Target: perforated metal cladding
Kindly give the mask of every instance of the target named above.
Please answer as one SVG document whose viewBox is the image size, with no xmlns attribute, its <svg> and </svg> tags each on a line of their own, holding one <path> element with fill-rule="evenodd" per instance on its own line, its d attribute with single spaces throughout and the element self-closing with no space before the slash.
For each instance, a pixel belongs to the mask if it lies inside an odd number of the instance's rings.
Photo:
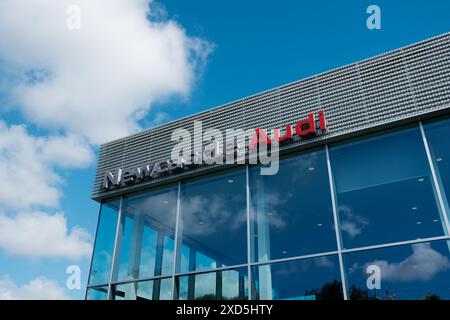
<svg viewBox="0 0 450 320">
<path fill-rule="evenodd" d="M 170 141 L 171 132 L 177 128 L 188 129 L 193 136 L 194 120 L 203 121 L 203 129 L 216 128 L 223 132 L 227 129 L 274 128 L 303 119 L 310 112 L 315 112 L 321 109 L 326 110 L 327 126 L 328 134 L 285 146 L 286 149 L 353 132 L 450 107 L 450 33 L 443 35 L 388 53 L 261 93 L 131 136 L 101 145 L 93 189 L 93 197 L 100 198 L 103 191 L 101 185 L 105 172 L 119 168 L 131 168 L 170 158 L 171 150 L 175 143 Z"/>
</svg>

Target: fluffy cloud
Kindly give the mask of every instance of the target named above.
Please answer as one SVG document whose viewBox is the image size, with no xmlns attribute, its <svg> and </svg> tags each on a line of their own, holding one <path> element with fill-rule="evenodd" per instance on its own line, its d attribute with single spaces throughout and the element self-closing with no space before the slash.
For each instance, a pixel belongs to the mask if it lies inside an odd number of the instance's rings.
<svg viewBox="0 0 450 320">
<path fill-rule="evenodd" d="M 128 134 L 139 130 L 139 122 L 147 113 L 151 104 L 160 99 L 172 95 L 187 96 L 195 80 L 195 75 L 201 68 L 212 49 L 210 44 L 198 38 L 189 37 L 181 26 L 174 21 L 161 18 L 160 10 L 150 10 L 149 0 L 32 0 L 1 0 L 0 5 L 0 59 L 6 67 L 12 94 L 12 105 L 19 106 L 29 120 L 47 128 L 56 128 L 86 136 L 92 143 L 98 143 Z M 80 30 L 70 30 L 67 26 L 67 21 L 71 16 L 66 12 L 70 5 L 76 5 L 81 11 Z"/>
<path fill-rule="evenodd" d="M 155 124 L 165 120 L 165 113 L 160 113 L 153 119 L 144 119 L 154 102 L 175 95 L 186 98 L 213 47 L 202 39 L 188 36 L 183 28 L 175 21 L 166 19 L 163 10 L 149 0 L 0 0 L 0 111 L 19 110 L 25 119 L 43 129 L 61 133 L 53 136 L 34 136 L 23 126 L 8 125 L 0 119 L 0 174 L 6 183 L 0 184 L 0 248 L 12 255 L 31 257 L 55 257 L 75 259 L 89 256 L 92 250 L 92 238 L 82 227 L 69 228 L 63 213 L 51 214 L 42 211 L 58 208 L 62 190 L 61 169 L 83 168 L 91 164 L 93 159 L 91 144 L 97 144 L 138 131 L 141 123 Z M 8 278 L 0 278 L 0 299 L 66 299 L 65 290 L 54 281 L 44 278 L 37 278 L 24 285 L 17 285 Z M 81 10 L 81 29 L 71 31 L 67 26 L 70 15 L 66 10 L 74 5 Z"/>
<path fill-rule="evenodd" d="M 30 281 L 29 283 L 20 286 L 15 283 L 8 277 L 4 277 L 0 279 L 0 300 L 64 300 L 69 299 L 63 287 L 59 286 L 57 282 L 48 279 L 44 277 L 39 277 Z"/>
<path fill-rule="evenodd" d="M 84 168 L 92 162 L 93 156 L 91 149 L 82 139 L 71 135 L 67 136 L 36 137 L 29 134 L 24 126 L 8 126 L 0 120 L 0 175 L 5 183 L 0 184 L 0 208 L 9 208 L 13 209 L 26 208 L 35 205 L 49 207 L 57 207 L 61 193 L 59 189 L 61 179 L 54 167 L 65 168 Z"/>
<path fill-rule="evenodd" d="M 0 247 L 12 255 L 32 257 L 58 257 L 75 259 L 83 257 L 89 257 L 92 251 L 92 240 L 90 234 L 85 230 L 79 227 L 75 227 L 69 231 L 67 225 L 67 221 L 62 213 L 51 215 L 41 212 L 33 212 L 29 213 L 20 213 L 12 217 L 0 213 Z"/>
</svg>

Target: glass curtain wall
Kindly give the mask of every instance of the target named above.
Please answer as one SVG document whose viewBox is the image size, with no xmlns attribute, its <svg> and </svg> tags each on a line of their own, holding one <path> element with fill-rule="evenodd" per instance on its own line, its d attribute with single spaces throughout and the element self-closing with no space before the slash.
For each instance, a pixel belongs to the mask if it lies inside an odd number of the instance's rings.
<svg viewBox="0 0 450 320">
<path fill-rule="evenodd" d="M 171 278 L 164 278 L 173 274 L 175 231 L 178 196 L 178 186 L 172 186 L 166 188 L 123 198 L 122 211 L 118 232 L 118 236 L 116 252 L 117 262 L 112 276 L 113 282 L 119 282 L 151 278 L 155 280 L 143 282 L 135 282 L 114 286 L 113 297 L 119 299 L 140 299 L 152 297 L 152 299 L 172 299 Z"/>
<path fill-rule="evenodd" d="M 189 180 L 157 189 L 102 202 L 86 299 L 144 299 L 148 300 L 177 299 L 184 300 L 231 299 L 341 300 L 450 299 L 450 251 L 447 195 L 450 191 L 450 120 L 441 119 L 347 141 L 283 157 L 276 175 L 262 176 L 257 166 L 230 170 Z"/>
</svg>

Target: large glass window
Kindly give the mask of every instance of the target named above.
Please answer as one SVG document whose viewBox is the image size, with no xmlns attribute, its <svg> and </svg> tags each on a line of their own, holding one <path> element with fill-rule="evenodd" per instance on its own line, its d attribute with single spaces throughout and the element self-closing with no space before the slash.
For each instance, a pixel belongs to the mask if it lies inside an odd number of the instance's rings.
<svg viewBox="0 0 450 320">
<path fill-rule="evenodd" d="M 325 150 L 315 151 L 281 160 L 278 173 L 274 175 L 260 175 L 260 168 L 255 167 L 250 170 L 250 178 L 252 206 L 252 261 L 263 261 L 328 251 L 333 251 L 337 249 L 327 165 Z"/>
<path fill-rule="evenodd" d="M 424 243 L 349 253 L 344 255 L 344 263 L 349 293 L 349 299 L 360 300 L 380 299 L 387 300 L 427 300 L 450 299 L 450 266 L 449 243 L 444 241 Z"/>
<path fill-rule="evenodd" d="M 181 243 L 177 268 L 178 272 L 213 269 L 217 267 L 237 265 L 247 263 L 247 236 L 246 191 L 246 177 L 244 169 L 207 178 L 195 180 L 182 185 L 180 225 L 179 226 Z"/>
<path fill-rule="evenodd" d="M 176 218 L 178 190 L 176 186 L 136 195 L 128 198 L 124 198 L 121 221 L 121 232 L 122 236 L 117 251 L 120 256 L 118 270 L 117 280 L 121 280 L 139 279 L 162 275 L 168 275 L 173 273 L 174 241 Z"/>
<path fill-rule="evenodd" d="M 91 271 L 89 279 L 89 285 L 98 284 L 105 284 L 109 282 L 111 273 L 113 253 L 116 233 L 120 200 L 116 199 L 111 201 L 103 202 L 101 206 L 100 215 L 97 229 L 95 245 L 91 266 Z"/>
<path fill-rule="evenodd" d="M 343 292 L 340 277 L 338 257 L 336 255 L 328 256 L 262 265 L 253 267 L 254 299 L 259 300 L 343 300 Z"/>
<path fill-rule="evenodd" d="M 349 248 L 444 235 L 441 216 L 422 137 L 418 127 L 414 127 L 381 135 L 377 135 L 334 146 L 330 150 L 331 165 L 334 176 L 341 233 L 344 248 Z"/>
<path fill-rule="evenodd" d="M 424 125 L 424 129 L 426 134 L 429 147 L 439 183 L 444 194 L 444 200 L 446 204 L 447 212 L 447 216 L 449 213 L 449 205 L 448 207 L 449 200 L 448 196 L 450 195 L 450 125 L 450 119 L 447 119 L 439 121 L 434 121 Z"/>
<path fill-rule="evenodd" d="M 173 300 L 172 289 L 172 278 L 164 278 L 162 279 L 158 279 L 147 281 L 134 282 L 114 285 L 113 284 L 112 295 L 113 300 Z"/>
<path fill-rule="evenodd" d="M 185 276 L 180 276 L 176 278 L 176 298 L 182 300 L 243 300 L 248 298 L 247 281 L 247 268 L 240 268 L 238 269 L 224 270 L 198 274 L 193 274 Z"/>
</svg>

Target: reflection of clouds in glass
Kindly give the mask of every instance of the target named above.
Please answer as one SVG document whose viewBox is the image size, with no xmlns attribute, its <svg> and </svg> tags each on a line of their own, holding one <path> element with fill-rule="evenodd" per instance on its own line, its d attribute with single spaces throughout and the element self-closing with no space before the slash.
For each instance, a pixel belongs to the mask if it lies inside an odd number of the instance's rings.
<svg viewBox="0 0 450 320">
<path fill-rule="evenodd" d="M 160 281 L 160 285 L 159 300 L 171 300 L 174 298 L 172 296 L 171 279 L 160 279 L 162 280 L 148 281 L 136 282 L 117 285 L 116 288 L 117 292 L 116 299 L 125 300 L 133 300 L 137 298 L 135 297 L 151 300 L 153 299 L 153 291 L 155 282 Z M 120 297 L 119 293 L 123 293 L 125 297 Z"/>
<path fill-rule="evenodd" d="M 198 235 L 204 236 L 215 233 L 219 230 L 229 229 L 231 233 L 246 224 L 246 213 L 244 205 L 239 211 L 232 210 L 237 206 L 232 204 L 232 199 L 227 202 L 223 195 L 214 194 L 209 196 L 205 196 L 201 195 L 184 198 L 182 204 L 182 209 L 183 228 L 188 234 L 193 236 Z"/>
<path fill-rule="evenodd" d="M 145 214 L 158 221 L 159 222 L 172 228 L 174 228 L 177 202 L 177 190 L 172 190 L 164 193 L 150 195 L 145 197 L 133 198 L 129 199 L 125 209 L 126 214 L 138 215 Z"/>
<path fill-rule="evenodd" d="M 239 273 L 238 271 L 230 270 L 231 271 L 226 271 L 222 272 L 222 297 L 225 299 L 235 299 L 239 297 Z M 246 279 L 244 279 L 244 284 L 246 283 Z"/>
<path fill-rule="evenodd" d="M 287 224 L 286 222 L 289 218 L 289 213 L 281 211 L 281 212 L 276 209 L 277 206 L 281 206 L 287 204 L 289 200 L 294 194 L 290 192 L 285 193 L 273 191 L 267 191 L 264 195 L 267 208 L 269 208 L 267 213 L 268 217 L 268 221 L 270 225 L 276 229 L 281 230 L 285 228 Z M 258 209 L 258 214 L 262 214 L 261 213 Z"/>
<path fill-rule="evenodd" d="M 305 154 L 299 157 L 296 157 L 288 160 L 287 163 L 282 164 L 282 166 L 294 166 L 296 170 L 292 170 L 292 180 L 294 183 L 298 182 L 303 184 L 309 181 L 305 181 L 305 172 L 312 172 L 316 170 L 317 166 L 320 162 L 319 157 L 319 152 L 310 152 L 312 153 Z"/>
<path fill-rule="evenodd" d="M 161 280 L 160 289 L 159 300 L 173 300 L 172 287 L 172 283 L 171 279 L 163 279 Z"/>
<path fill-rule="evenodd" d="M 129 284 L 131 286 L 128 288 L 138 293 L 136 295 L 139 297 L 151 300 L 152 299 L 153 291 L 153 281 L 147 281 L 145 282 L 141 282 Z M 134 295 L 133 293 L 133 296 L 129 297 L 129 299 L 133 297 Z"/>
<path fill-rule="evenodd" d="M 267 203 L 270 207 L 275 206 L 282 205 L 286 204 L 293 195 L 293 193 L 291 192 L 285 192 L 287 193 L 281 192 L 267 191 L 265 195 L 265 199 Z"/>
<path fill-rule="evenodd" d="M 347 233 L 349 237 L 353 239 L 360 234 L 365 226 L 369 225 L 369 220 L 364 217 L 354 214 L 353 209 L 346 205 L 339 205 L 339 211 L 341 215 L 341 221 L 340 226 L 341 230 Z"/>
<path fill-rule="evenodd" d="M 450 269 L 450 262 L 448 258 L 432 248 L 431 247 L 430 243 L 421 243 L 412 245 L 413 253 L 408 257 L 402 261 L 397 263 L 391 263 L 385 260 L 376 260 L 365 265 L 366 268 L 369 265 L 376 265 L 380 267 L 381 271 L 382 280 L 388 280 L 396 282 L 406 282 L 418 280 L 430 280 L 438 273 Z"/>
<path fill-rule="evenodd" d="M 230 270 L 226 271 L 222 271 L 221 278 L 222 276 L 222 299 L 235 299 L 239 297 L 239 272 L 234 270 Z M 195 280 L 195 297 L 198 298 L 207 295 L 216 295 L 216 273 L 208 273 L 206 274 L 196 275 Z M 244 283 L 246 281 L 244 278 Z"/>
<path fill-rule="evenodd" d="M 314 264 L 315 262 L 316 267 L 321 268 L 327 268 L 331 269 L 334 267 L 334 263 L 333 262 L 330 258 L 326 256 L 324 256 L 314 259 Z"/>
<path fill-rule="evenodd" d="M 154 275 L 155 268 L 156 252 L 156 247 L 149 247 L 142 252 L 140 266 L 140 270 L 139 274 L 140 278 Z M 168 248 L 166 240 L 164 242 L 162 261 L 161 269 L 162 275 L 166 275 L 169 273 L 173 273 L 173 260 L 174 256 L 173 247 Z M 173 241 L 171 238 L 169 241 Z"/>
<path fill-rule="evenodd" d="M 296 274 L 307 272 L 311 270 L 323 268 L 332 269 L 334 266 L 334 262 L 327 256 L 321 256 L 323 257 L 305 259 L 277 264 L 275 264 L 276 268 L 273 268 L 272 271 L 276 276 L 287 276 L 289 277 Z"/>
<path fill-rule="evenodd" d="M 156 232 L 149 231 L 150 229 L 143 229 L 148 231 L 148 233 L 144 232 L 144 236 L 142 240 L 142 247 L 140 253 L 140 258 L 138 262 L 140 264 L 134 266 L 130 260 L 131 252 L 134 248 L 126 247 L 122 247 L 122 250 L 129 250 L 130 252 L 122 252 L 123 256 L 119 266 L 119 273 L 118 280 L 135 279 L 155 276 L 155 268 L 157 245 L 157 236 Z M 173 258 L 174 254 L 173 249 L 173 239 L 165 237 L 164 242 L 161 270 L 163 276 L 173 271 Z M 131 247 L 136 245 L 130 242 Z"/>
<path fill-rule="evenodd" d="M 204 296 L 214 294 L 215 296 L 216 288 L 216 274 L 214 273 L 207 273 L 205 274 L 196 275 L 195 278 L 195 298 L 198 298 Z"/>
<path fill-rule="evenodd" d="M 216 268 L 217 264 L 217 262 L 212 258 L 198 251 L 196 253 L 196 269 L 207 269 Z"/>
<path fill-rule="evenodd" d="M 268 219 L 270 226 L 274 227 L 275 229 L 282 230 L 286 227 L 287 224 L 285 219 L 283 218 L 287 216 L 285 213 L 280 213 L 274 210 L 272 210 L 269 215 Z"/>
<path fill-rule="evenodd" d="M 139 276 L 142 277 L 149 276 L 153 276 L 154 272 L 155 264 L 156 251 L 154 247 L 150 247 L 146 248 L 142 251 L 139 272 Z"/>
<path fill-rule="evenodd" d="M 92 268 L 92 278 L 90 281 L 92 284 L 105 283 L 109 281 L 110 270 L 112 262 L 112 256 L 109 252 L 105 250 L 100 250 L 102 251 L 99 251 L 98 255 L 94 260 L 94 264 Z"/>
<path fill-rule="evenodd" d="M 188 292 L 189 288 L 188 286 L 189 280 L 187 276 L 185 276 L 177 278 L 178 282 L 178 299 L 181 300 L 187 300 L 188 298 Z"/>
<path fill-rule="evenodd" d="M 132 219 L 136 223 L 144 223 L 142 246 L 140 254 L 140 262 L 138 266 L 130 265 L 131 253 L 134 249 L 129 247 L 137 244 L 130 243 L 122 247 L 123 253 L 119 268 L 119 279 L 141 278 L 154 275 L 158 232 L 162 232 L 169 235 L 164 237 L 164 246 L 162 266 L 163 275 L 172 272 L 173 260 L 173 239 L 171 238 L 174 234 L 176 214 L 177 198 L 177 190 L 172 189 L 168 189 L 168 191 L 159 193 L 152 193 L 144 196 L 132 197 L 126 200 L 124 210 L 127 215 L 127 219 Z M 128 237 L 132 238 L 133 227 L 125 232 L 129 232 Z M 139 215 L 144 219 L 138 219 Z"/>
<path fill-rule="evenodd" d="M 152 299 L 153 293 L 153 281 L 148 281 L 146 282 L 141 282 L 137 284 L 138 286 L 138 293 L 139 297 L 145 298 L 148 299 Z"/>
<path fill-rule="evenodd" d="M 174 251 L 174 245 L 175 247 L 174 239 L 166 237 L 165 236 L 164 242 L 162 262 L 162 270 L 161 270 L 163 275 L 171 273 L 173 273 Z"/>
<path fill-rule="evenodd" d="M 355 262 L 355 263 L 352 264 L 347 270 L 348 274 L 354 274 L 357 270 L 361 268 L 359 264 Z"/>
</svg>

